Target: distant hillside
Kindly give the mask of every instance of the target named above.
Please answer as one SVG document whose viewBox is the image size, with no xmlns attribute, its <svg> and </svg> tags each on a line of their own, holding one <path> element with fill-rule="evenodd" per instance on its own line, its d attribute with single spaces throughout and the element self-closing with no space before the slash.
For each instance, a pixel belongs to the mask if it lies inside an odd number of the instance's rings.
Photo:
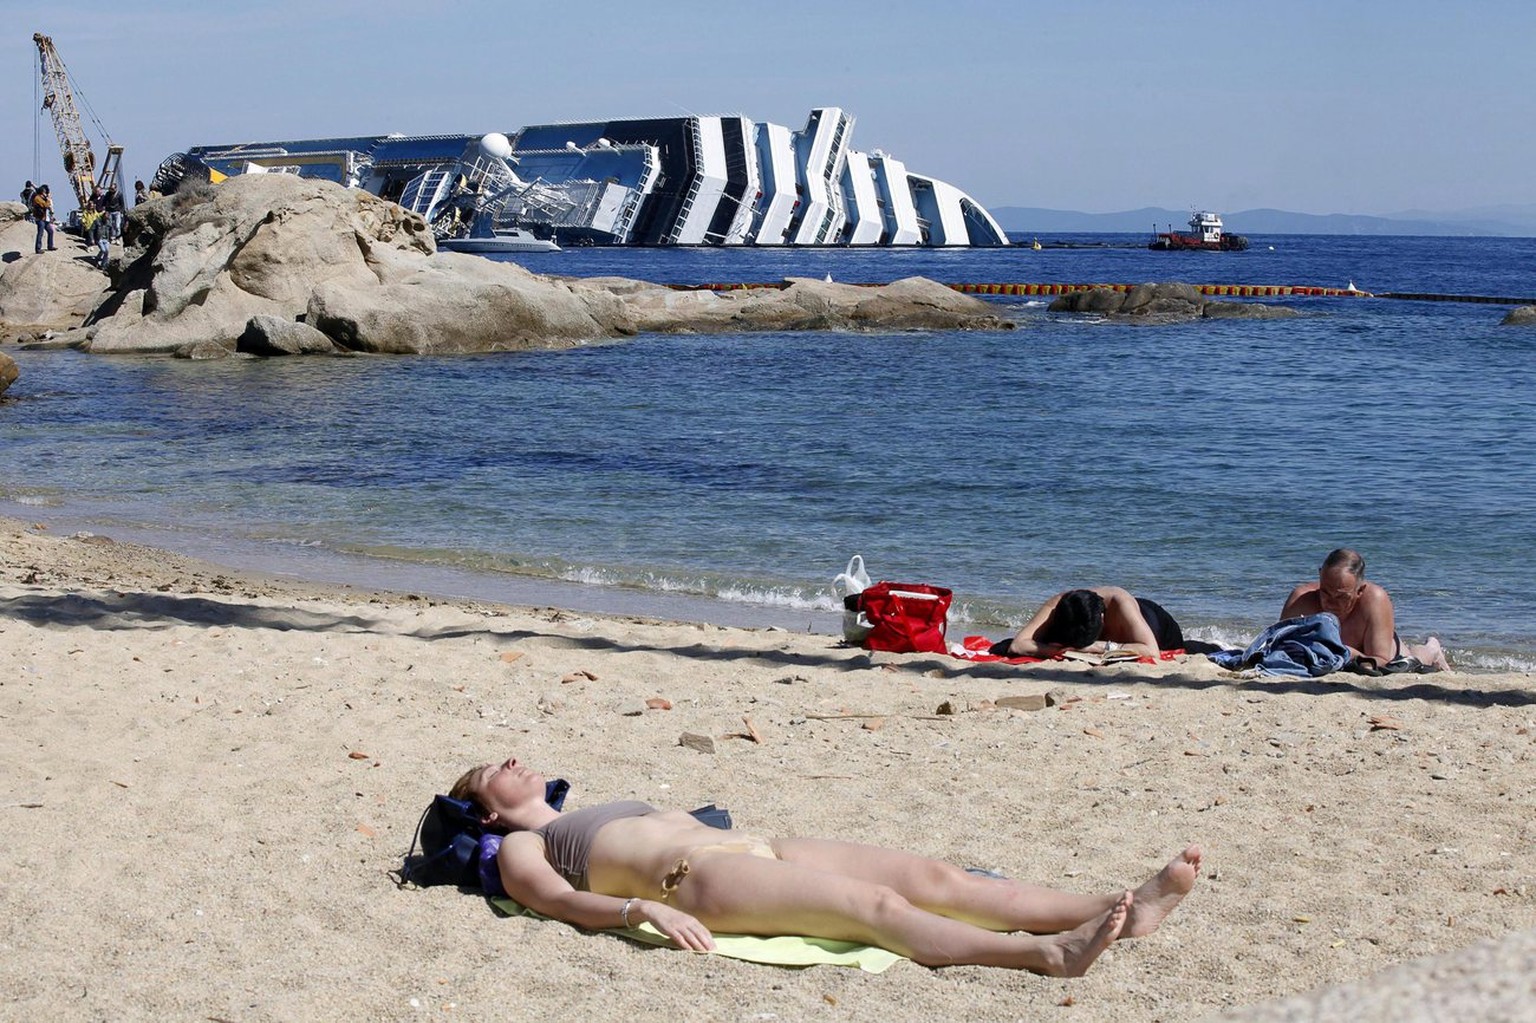
<svg viewBox="0 0 1536 1023">
<path fill-rule="evenodd" d="M 1244 234 L 1438 235 L 1536 237 L 1536 205 L 1495 207 L 1438 214 L 1419 210 L 1381 216 L 1342 214 L 1318 215 L 1270 209 L 1255 209 L 1238 212 L 1219 211 L 1229 232 Z M 1152 234 L 1154 230 L 1186 230 L 1190 212 L 1151 207 L 1122 212 L 1098 214 L 1036 208 L 990 206 L 990 211 L 1006 231 L 1017 233 L 1064 233 L 1095 232 Z"/>
</svg>

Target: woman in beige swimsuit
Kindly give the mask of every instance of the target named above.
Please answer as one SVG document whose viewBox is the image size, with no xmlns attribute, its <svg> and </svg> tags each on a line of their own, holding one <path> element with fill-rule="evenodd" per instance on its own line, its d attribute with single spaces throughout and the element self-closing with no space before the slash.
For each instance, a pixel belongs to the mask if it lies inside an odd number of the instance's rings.
<svg viewBox="0 0 1536 1023">
<path fill-rule="evenodd" d="M 496 858 L 501 879 L 511 898 L 542 914 L 591 930 L 650 923 L 681 948 L 705 952 L 713 947 L 712 932 L 823 937 L 881 946 L 928 966 L 967 964 L 1002 966 L 1061 976 L 1080 976 L 1114 939 L 1149 935 L 1191 888 L 1200 871 L 1200 849 L 1190 845 L 1136 890 L 1098 896 L 1068 893 L 1020 882 L 975 875 L 946 863 L 883 848 L 820 839 L 768 839 L 710 828 L 682 811 L 661 811 L 634 801 L 563 813 L 545 803 L 545 779 L 515 759 L 470 769 L 456 782 L 451 795 L 477 804 L 486 828 L 507 832 Z"/>
</svg>

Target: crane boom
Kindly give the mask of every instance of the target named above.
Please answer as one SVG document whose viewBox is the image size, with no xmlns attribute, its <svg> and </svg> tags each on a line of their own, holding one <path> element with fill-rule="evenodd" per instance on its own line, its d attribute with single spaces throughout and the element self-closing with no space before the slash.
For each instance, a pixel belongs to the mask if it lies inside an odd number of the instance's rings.
<svg viewBox="0 0 1536 1023">
<path fill-rule="evenodd" d="M 83 130 L 66 69 L 50 37 L 34 32 L 33 40 L 38 49 L 43 90 L 42 108 L 50 112 L 63 157 L 64 167 L 81 208 L 85 206 L 94 186 L 116 180 L 123 148 L 108 141 L 108 156 L 103 166 L 100 181 L 96 179 L 95 156 Z"/>
</svg>

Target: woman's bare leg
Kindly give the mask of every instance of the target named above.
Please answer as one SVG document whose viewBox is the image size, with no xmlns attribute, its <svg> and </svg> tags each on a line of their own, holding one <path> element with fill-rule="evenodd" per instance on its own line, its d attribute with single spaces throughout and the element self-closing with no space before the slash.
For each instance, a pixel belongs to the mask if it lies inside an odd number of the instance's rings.
<svg viewBox="0 0 1536 1023">
<path fill-rule="evenodd" d="M 817 839 L 779 839 L 773 844 L 784 860 L 892 887 L 918 907 L 996 931 L 1023 930 L 1038 934 L 1067 931 L 1108 911 L 1119 895 L 1087 895 L 1065 892 L 1029 883 L 975 875 L 944 862 L 884 848 Z M 1137 889 L 1123 936 L 1143 936 L 1152 932 L 1190 890 L 1198 876 L 1202 854 L 1197 846 L 1189 846 Z"/>
<path fill-rule="evenodd" d="M 1104 911 L 1059 934 L 1043 935 L 1002 933 L 919 908 L 890 887 L 840 873 L 821 871 L 796 862 L 729 853 L 714 853 L 692 858 L 690 872 L 670 898 L 671 905 L 691 914 L 714 931 L 770 935 L 799 934 L 860 942 L 884 947 L 928 966 L 968 964 L 1017 968 L 1054 976 L 1080 976 L 1120 934 L 1132 911 L 1134 896 L 1129 890 L 1116 897 Z"/>
</svg>

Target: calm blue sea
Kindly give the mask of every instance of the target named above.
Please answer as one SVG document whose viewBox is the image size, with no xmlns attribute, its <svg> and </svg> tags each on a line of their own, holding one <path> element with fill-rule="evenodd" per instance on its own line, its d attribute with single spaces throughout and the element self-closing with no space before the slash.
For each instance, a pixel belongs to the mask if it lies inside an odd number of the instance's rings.
<svg viewBox="0 0 1536 1023">
<path fill-rule="evenodd" d="M 656 335 L 560 352 L 461 357 L 190 361 L 14 351 L 22 376 L 0 402 L 0 513 L 306 576 L 497 599 L 834 632 L 838 622 L 828 582 L 857 551 L 878 577 L 934 582 L 956 590 L 953 632 L 1003 636 L 1057 589 L 1109 581 L 1163 602 L 1199 637 L 1241 644 L 1275 618 L 1286 593 L 1336 545 L 1356 546 L 1394 597 L 1404 635 L 1439 634 L 1463 667 L 1536 669 L 1536 371 L 1536 330 L 1499 326 L 1504 306 L 1373 299 L 1294 299 L 1300 319 L 1132 326 L 1048 313 L 1043 301 L 996 301 L 1018 329 L 991 333 Z M 1144 282 L 1287 284 L 1536 298 L 1536 239 L 1274 236 L 1241 253 L 1151 253 L 1133 236 L 1041 237 L 1044 250 L 878 251 L 575 250 L 520 259 L 534 271 L 574 275 L 619 274 L 666 282 L 771 281 L 790 274 L 876 283 L 918 273 L 947 282 Z"/>
</svg>

